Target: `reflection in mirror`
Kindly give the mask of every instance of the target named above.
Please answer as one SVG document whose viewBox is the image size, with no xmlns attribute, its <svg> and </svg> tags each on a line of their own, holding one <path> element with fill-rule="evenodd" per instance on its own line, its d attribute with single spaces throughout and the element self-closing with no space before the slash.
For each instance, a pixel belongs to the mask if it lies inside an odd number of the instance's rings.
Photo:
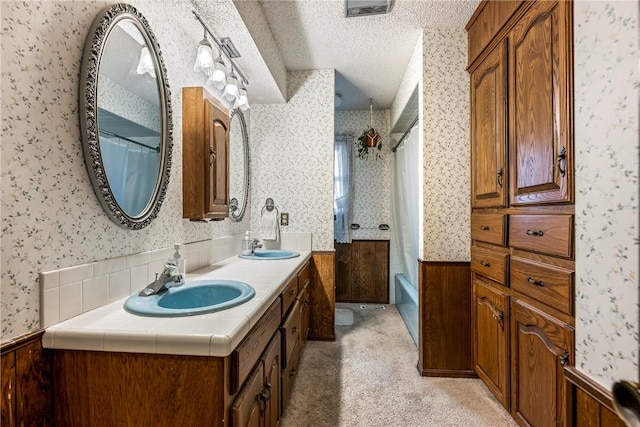
<svg viewBox="0 0 640 427">
<path fill-rule="evenodd" d="M 165 79 L 166 72 L 156 40 L 144 17 L 132 5 L 118 4 L 104 9 L 95 20 L 85 46 L 81 78 L 81 122 L 85 158 L 94 189 L 102 206 L 112 220 L 124 228 L 139 229 L 149 224 L 157 215 L 165 194 L 169 176 L 172 144 L 171 135 L 171 113 L 168 88 Z"/>
<path fill-rule="evenodd" d="M 232 112 L 231 119 L 229 141 L 229 174 L 230 216 L 232 220 L 238 222 L 242 220 L 246 209 L 249 189 L 249 157 L 248 136 L 245 119 L 243 113 L 237 109 Z"/>
</svg>

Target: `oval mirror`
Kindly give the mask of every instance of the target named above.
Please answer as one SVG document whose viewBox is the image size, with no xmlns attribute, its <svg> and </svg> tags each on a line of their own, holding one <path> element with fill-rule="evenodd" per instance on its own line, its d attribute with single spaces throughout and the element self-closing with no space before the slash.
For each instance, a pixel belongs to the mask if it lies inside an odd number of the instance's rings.
<svg viewBox="0 0 640 427">
<path fill-rule="evenodd" d="M 165 195 L 170 173 L 172 146 L 172 130 L 170 96 L 166 75 L 166 70 L 157 41 L 146 20 L 134 7 L 126 4 L 116 4 L 102 10 L 94 21 L 85 44 L 80 81 L 80 113 L 84 155 L 93 188 L 105 212 L 119 226 L 130 229 L 144 229 L 157 215 Z"/>
<path fill-rule="evenodd" d="M 246 209 L 248 197 L 249 185 L 249 156 L 248 135 L 244 116 L 241 111 L 236 109 L 232 112 L 230 121 L 229 152 L 230 159 L 229 167 L 230 216 L 233 221 L 238 222 L 242 220 Z"/>
</svg>

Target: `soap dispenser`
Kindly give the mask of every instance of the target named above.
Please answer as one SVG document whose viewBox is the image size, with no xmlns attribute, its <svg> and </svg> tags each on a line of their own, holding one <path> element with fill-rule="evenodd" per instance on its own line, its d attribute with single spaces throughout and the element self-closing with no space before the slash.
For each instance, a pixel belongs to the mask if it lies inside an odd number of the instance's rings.
<svg viewBox="0 0 640 427">
<path fill-rule="evenodd" d="M 246 231 L 242 241 L 242 245 L 241 254 L 244 255 L 251 255 L 252 253 L 251 247 L 252 245 L 252 240 L 249 231 Z"/>
<path fill-rule="evenodd" d="M 173 260 L 175 264 L 177 267 L 177 273 L 180 274 L 185 275 L 186 273 L 186 259 L 181 256 L 180 251 L 180 250 L 182 246 L 181 244 L 174 244 L 174 247 L 175 251 L 173 256 Z"/>
</svg>

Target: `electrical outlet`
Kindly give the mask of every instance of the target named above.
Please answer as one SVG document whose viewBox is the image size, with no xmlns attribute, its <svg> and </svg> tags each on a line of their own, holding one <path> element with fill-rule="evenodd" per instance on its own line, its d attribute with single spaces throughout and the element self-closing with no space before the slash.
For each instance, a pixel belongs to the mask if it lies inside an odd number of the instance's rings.
<svg viewBox="0 0 640 427">
<path fill-rule="evenodd" d="M 289 215 L 290 214 L 282 212 L 280 216 L 280 225 L 283 226 L 288 226 L 289 224 Z"/>
</svg>

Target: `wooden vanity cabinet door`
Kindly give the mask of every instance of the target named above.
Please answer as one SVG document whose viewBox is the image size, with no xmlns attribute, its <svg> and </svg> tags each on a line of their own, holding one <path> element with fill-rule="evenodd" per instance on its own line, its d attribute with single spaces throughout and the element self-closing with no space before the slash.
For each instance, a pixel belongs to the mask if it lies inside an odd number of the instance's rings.
<svg viewBox="0 0 640 427">
<path fill-rule="evenodd" d="M 493 50 L 471 74 L 471 145 L 472 153 L 471 172 L 472 176 L 471 195 L 472 208 L 500 207 L 507 207 L 506 133 L 506 77 L 506 41 L 496 46 Z"/>
<path fill-rule="evenodd" d="M 252 372 L 242 390 L 234 402 L 231 408 L 231 425 L 234 427 L 264 427 L 264 414 L 263 407 L 264 403 L 261 397 L 263 392 L 264 376 L 264 368 L 262 362 L 258 363 Z"/>
<path fill-rule="evenodd" d="M 262 359 L 265 371 L 264 388 L 264 392 L 266 397 L 265 414 L 265 427 L 276 427 L 280 418 L 281 370 L 281 346 L 280 333 L 276 333 L 264 353 Z"/>
<path fill-rule="evenodd" d="M 512 415 L 521 426 L 535 426 L 564 427 L 566 423 L 566 383 L 562 366 L 573 363 L 573 328 L 528 304 L 517 299 L 513 299 L 512 310 L 512 343 L 511 358 L 512 362 L 511 409 Z"/>
<path fill-rule="evenodd" d="M 573 147 L 571 131 L 571 75 L 572 71 L 571 36 L 571 1 L 540 1 L 534 3 L 509 33 L 510 44 L 509 49 L 510 156 L 510 205 L 562 203 L 573 203 Z"/>
<path fill-rule="evenodd" d="M 509 352 L 509 295 L 499 286 L 490 286 L 487 281 L 474 274 L 473 285 L 473 343 L 474 370 L 500 402 L 508 411 L 510 402 L 509 383 L 510 379 Z"/>
</svg>

